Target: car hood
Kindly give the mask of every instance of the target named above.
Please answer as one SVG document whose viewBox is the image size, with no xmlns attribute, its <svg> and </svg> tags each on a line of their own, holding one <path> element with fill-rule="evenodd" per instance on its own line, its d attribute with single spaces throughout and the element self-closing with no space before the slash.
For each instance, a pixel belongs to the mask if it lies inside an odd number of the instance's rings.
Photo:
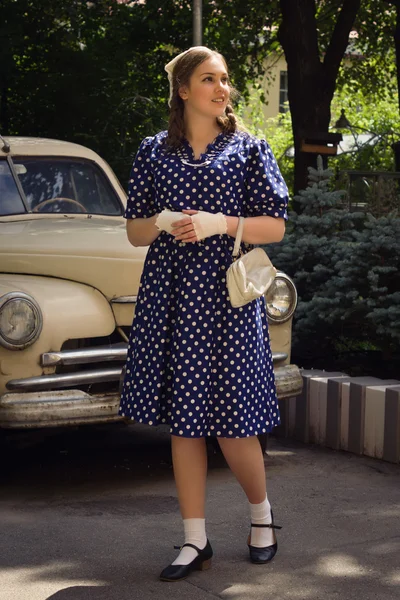
<svg viewBox="0 0 400 600">
<path fill-rule="evenodd" d="M 116 217 L 92 217 L 22 218 L 12 221 L 0 222 L 0 257 L 1 271 L 7 273 L 18 273 L 47 276 L 66 279 L 90 285 L 98 289 L 109 299 L 121 296 L 137 294 L 144 260 L 148 247 L 132 247 L 127 239 L 124 219 Z"/>
</svg>

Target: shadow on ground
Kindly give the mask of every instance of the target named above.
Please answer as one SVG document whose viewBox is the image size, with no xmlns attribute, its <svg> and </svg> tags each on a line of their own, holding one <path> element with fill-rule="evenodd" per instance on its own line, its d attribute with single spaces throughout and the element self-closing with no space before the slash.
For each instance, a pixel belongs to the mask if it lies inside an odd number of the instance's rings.
<svg viewBox="0 0 400 600">
<path fill-rule="evenodd" d="M 181 528 L 172 470 L 168 432 L 119 426 L 81 430 L 26 434 L 2 441 L 3 483 L 0 493 L 1 530 L 0 541 L 0 596 L 2 600 L 75 600 L 190 599 L 224 598 L 232 600 L 264 600 L 269 597 L 308 600 L 332 598 L 393 600 L 400 595 L 400 467 L 375 460 L 271 438 L 266 461 L 269 491 L 276 521 L 284 527 L 278 533 L 279 547 L 276 559 L 269 565 L 256 566 L 249 563 L 246 545 L 249 522 L 245 497 L 229 470 L 217 459 L 211 467 L 208 480 L 207 529 L 215 554 L 211 571 L 193 573 L 189 579 L 176 585 L 157 581 L 160 570 L 175 558 L 173 545 L 181 542 Z"/>
</svg>

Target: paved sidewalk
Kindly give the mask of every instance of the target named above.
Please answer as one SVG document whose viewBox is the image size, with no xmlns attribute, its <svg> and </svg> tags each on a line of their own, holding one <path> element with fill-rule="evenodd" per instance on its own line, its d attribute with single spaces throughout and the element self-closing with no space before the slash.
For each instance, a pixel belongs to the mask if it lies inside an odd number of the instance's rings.
<svg viewBox="0 0 400 600">
<path fill-rule="evenodd" d="M 271 438 L 266 463 L 270 498 L 276 522 L 284 527 L 278 533 L 278 553 L 272 563 L 260 566 L 249 563 L 246 542 L 249 520 L 245 497 L 228 469 L 224 467 L 209 468 L 207 529 L 215 554 L 211 570 L 192 574 L 188 580 L 174 584 L 158 582 L 158 573 L 177 555 L 172 546 L 182 541 L 171 467 L 167 460 L 162 467 L 153 464 L 137 473 L 119 469 L 107 479 L 107 486 L 98 483 L 99 464 L 87 480 L 77 481 L 72 475 L 70 485 L 55 472 L 53 488 L 32 488 L 22 495 L 15 496 L 23 483 L 14 484 L 5 496 L 0 494 L 0 600 L 105 600 L 192 599 L 261 600 L 272 599 L 309 600 L 329 599 L 398 600 L 400 596 L 400 467 L 372 459 Z M 166 443 L 165 438 L 159 436 L 160 450 Z"/>
</svg>

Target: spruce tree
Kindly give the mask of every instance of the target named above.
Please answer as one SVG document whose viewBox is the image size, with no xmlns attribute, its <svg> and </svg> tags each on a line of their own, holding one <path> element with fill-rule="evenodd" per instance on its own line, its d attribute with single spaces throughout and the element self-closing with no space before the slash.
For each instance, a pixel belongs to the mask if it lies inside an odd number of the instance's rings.
<svg viewBox="0 0 400 600">
<path fill-rule="evenodd" d="M 349 212 L 344 190 L 332 190 L 332 171 L 323 167 L 322 157 L 318 156 L 317 169 L 309 168 L 309 186 L 294 198 L 304 207 L 301 215 L 290 211 L 285 238 L 281 243 L 269 245 L 266 249 L 275 266 L 292 277 L 298 290 L 299 302 L 294 318 L 293 339 L 293 354 L 303 358 L 308 367 L 313 359 L 317 365 L 319 357 L 328 359 L 344 350 L 379 349 L 389 357 L 398 350 L 400 339 L 400 220 L 395 211 L 383 217 L 377 217 L 365 212 Z"/>
</svg>

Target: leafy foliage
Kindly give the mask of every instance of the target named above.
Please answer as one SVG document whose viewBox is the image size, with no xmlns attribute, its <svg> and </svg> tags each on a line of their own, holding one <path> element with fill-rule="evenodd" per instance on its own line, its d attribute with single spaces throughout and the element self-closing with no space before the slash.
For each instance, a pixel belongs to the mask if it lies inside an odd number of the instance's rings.
<svg viewBox="0 0 400 600">
<path fill-rule="evenodd" d="M 367 0 L 361 3 L 354 25 L 355 34 L 352 38 L 349 50 L 353 52 L 353 60 L 343 62 L 338 79 L 338 87 L 349 86 L 351 93 L 357 93 L 361 88 L 367 95 L 372 94 L 376 97 L 383 98 L 388 95 L 395 94 L 397 89 L 394 35 L 396 23 L 396 9 L 395 2 L 389 2 L 385 0 Z"/>
<path fill-rule="evenodd" d="M 349 212 L 342 207 L 342 191 L 331 191 L 330 186 L 332 171 L 322 168 L 322 160 L 319 156 L 317 170 L 310 168 L 309 187 L 301 192 L 296 199 L 304 206 L 301 215 L 290 213 L 287 233 L 282 243 L 268 246 L 268 253 L 275 266 L 292 276 L 298 289 L 299 301 L 294 323 L 293 352 L 305 357 L 331 356 L 345 348 L 370 347 L 381 350 L 389 355 L 397 350 L 400 341 L 400 220 L 395 212 L 378 219 L 367 213 Z"/>
<path fill-rule="evenodd" d="M 362 170 L 395 171 L 394 154 L 390 144 L 400 139 L 400 115 L 398 109 L 398 97 L 397 93 L 379 98 L 365 94 L 363 89 L 353 91 L 347 85 L 336 91 L 332 104 L 332 110 L 331 131 L 336 131 L 334 126 L 341 113 L 341 109 L 345 109 L 345 114 L 352 127 L 340 130 L 344 137 L 348 137 L 352 143 L 358 139 L 358 150 L 344 153 L 329 157 L 329 164 L 335 174 L 335 179 L 341 180 L 341 172 L 352 169 Z M 290 113 L 282 113 L 273 118 L 266 119 L 263 113 L 260 95 L 257 89 L 252 88 L 248 103 L 242 102 L 239 107 L 239 113 L 245 125 L 253 134 L 268 140 L 277 159 L 282 173 L 290 191 L 293 191 L 293 136 Z M 374 134 L 373 143 L 367 143 L 359 136 L 366 133 Z"/>
<path fill-rule="evenodd" d="M 116 0 L 98 0 L 91 2 L 75 0 L 39 0 L 3 0 L 0 7 L 0 128 L 1 134 L 53 137 L 82 143 L 97 151 L 109 161 L 122 181 L 126 181 L 132 159 L 142 138 L 166 127 L 168 84 L 164 66 L 172 55 L 192 45 L 192 17 L 190 1 L 167 0 L 161 4 L 155 1 L 121 3 Z M 270 35 L 266 32 L 258 41 L 257 35 L 269 21 L 265 13 L 254 0 L 245 5 L 237 0 L 223 3 L 218 0 L 204 5 L 204 43 L 226 54 L 234 80 L 240 92 L 246 95 L 246 82 L 261 68 L 263 56 L 267 53 Z"/>
<path fill-rule="evenodd" d="M 192 3 L 188 0 L 166 0 L 162 3 L 155 0 L 120 2 L 116 0 L 58 0 L 3 0 L 0 4 L 0 134 L 44 136 L 80 142 L 96 150 L 109 161 L 123 182 L 127 179 L 130 163 L 141 139 L 166 126 L 168 86 L 163 66 L 172 55 L 192 45 Z M 250 94 L 248 84 L 264 71 L 265 56 L 281 51 L 277 36 L 282 20 L 281 1 L 261 2 L 257 0 L 215 0 L 203 4 L 204 44 L 217 49 L 226 56 L 235 86 L 246 101 Z M 387 87 L 386 76 L 393 70 L 392 37 L 395 10 L 393 6 L 380 0 L 365 0 L 362 4 L 356 23 L 360 33 L 355 42 L 368 58 L 357 62 L 353 70 L 344 70 L 339 80 L 341 84 L 346 81 L 354 89 L 361 83 L 374 89 L 374 93 Z M 338 12 L 343 3 L 338 0 L 324 0 L 315 4 L 315 20 L 318 37 L 319 58 L 322 62 L 333 33 Z M 279 145 L 286 127 L 287 118 L 276 127 L 274 137 Z M 288 168 L 292 160 L 282 157 Z"/>
</svg>

